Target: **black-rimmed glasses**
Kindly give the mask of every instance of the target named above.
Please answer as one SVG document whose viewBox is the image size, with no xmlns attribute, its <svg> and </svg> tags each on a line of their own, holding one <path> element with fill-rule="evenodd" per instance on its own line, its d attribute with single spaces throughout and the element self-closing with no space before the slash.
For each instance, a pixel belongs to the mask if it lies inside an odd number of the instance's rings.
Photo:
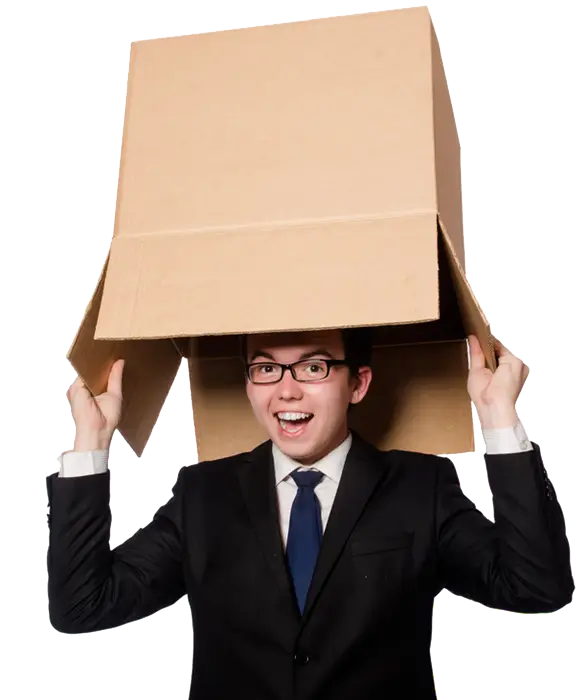
<svg viewBox="0 0 588 700">
<path fill-rule="evenodd" d="M 313 382 L 325 380 L 329 374 L 331 367 L 336 366 L 347 365 L 347 360 L 329 359 L 311 359 L 307 360 L 303 360 L 290 364 L 282 364 L 271 361 L 259 362 L 246 364 L 246 373 L 250 381 L 255 384 L 268 384 L 280 382 L 286 370 L 290 370 L 293 377 L 296 381 L 303 382 Z"/>
</svg>

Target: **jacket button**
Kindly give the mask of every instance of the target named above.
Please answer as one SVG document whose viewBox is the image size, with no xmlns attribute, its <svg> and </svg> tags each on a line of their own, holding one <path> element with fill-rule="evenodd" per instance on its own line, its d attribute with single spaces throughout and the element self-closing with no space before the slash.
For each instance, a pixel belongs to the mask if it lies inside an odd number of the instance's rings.
<svg viewBox="0 0 588 700">
<path fill-rule="evenodd" d="M 294 662 L 301 666 L 304 666 L 308 664 L 311 658 L 308 654 L 301 652 L 299 652 L 294 655 Z"/>
</svg>

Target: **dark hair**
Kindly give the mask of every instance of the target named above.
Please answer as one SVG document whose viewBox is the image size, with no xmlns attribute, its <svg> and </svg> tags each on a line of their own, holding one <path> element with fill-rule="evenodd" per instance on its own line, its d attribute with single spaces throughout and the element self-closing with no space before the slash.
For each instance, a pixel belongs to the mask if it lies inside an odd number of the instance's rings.
<svg viewBox="0 0 588 700">
<path fill-rule="evenodd" d="M 344 355 L 348 362 L 351 376 L 357 376 L 360 366 L 371 366 L 371 361 L 373 337 L 373 329 L 369 327 L 361 327 L 357 328 L 345 328 L 341 329 Z M 247 362 L 246 335 L 242 335 L 240 339 L 241 356 L 245 364 Z"/>
<path fill-rule="evenodd" d="M 350 374 L 357 376 L 360 366 L 371 366 L 372 349 L 373 339 L 373 329 L 370 327 L 362 327 L 358 328 L 345 328 L 341 330 L 345 357 L 348 361 L 349 365 Z"/>
<path fill-rule="evenodd" d="M 369 327 L 362 327 L 358 328 L 346 328 L 342 330 L 344 353 L 348 363 L 350 377 L 357 377 L 359 373 L 359 368 L 363 366 L 371 366 L 373 339 L 373 329 Z M 348 412 L 355 410 L 356 404 L 348 403 Z"/>
</svg>

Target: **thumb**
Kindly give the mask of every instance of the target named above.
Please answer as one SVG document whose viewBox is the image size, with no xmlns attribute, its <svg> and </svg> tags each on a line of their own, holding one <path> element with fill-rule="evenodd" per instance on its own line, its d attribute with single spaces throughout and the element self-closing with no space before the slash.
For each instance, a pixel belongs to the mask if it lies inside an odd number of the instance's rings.
<svg viewBox="0 0 588 700">
<path fill-rule="evenodd" d="M 483 369 L 485 368 L 485 359 L 483 351 L 478 338 L 474 335 L 469 335 L 468 338 L 470 349 L 470 365 L 472 370 Z"/>
<path fill-rule="evenodd" d="M 107 392 L 116 396 L 118 399 L 122 401 L 122 378 L 125 359 L 118 359 L 111 368 L 108 380 Z"/>
</svg>

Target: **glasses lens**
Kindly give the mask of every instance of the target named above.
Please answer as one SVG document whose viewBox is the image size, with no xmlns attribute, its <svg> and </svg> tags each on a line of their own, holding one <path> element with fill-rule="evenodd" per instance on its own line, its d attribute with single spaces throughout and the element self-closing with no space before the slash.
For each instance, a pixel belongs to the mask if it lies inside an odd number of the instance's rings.
<svg viewBox="0 0 588 700">
<path fill-rule="evenodd" d="M 315 381 L 324 379 L 328 373 L 328 364 L 323 360 L 307 360 L 299 362 L 294 365 L 295 374 L 298 381 Z"/>
<path fill-rule="evenodd" d="M 272 363 L 261 363 L 252 365 L 249 369 L 249 376 L 252 382 L 257 383 L 270 383 L 279 380 L 281 373 L 281 369 L 279 365 Z"/>
</svg>

